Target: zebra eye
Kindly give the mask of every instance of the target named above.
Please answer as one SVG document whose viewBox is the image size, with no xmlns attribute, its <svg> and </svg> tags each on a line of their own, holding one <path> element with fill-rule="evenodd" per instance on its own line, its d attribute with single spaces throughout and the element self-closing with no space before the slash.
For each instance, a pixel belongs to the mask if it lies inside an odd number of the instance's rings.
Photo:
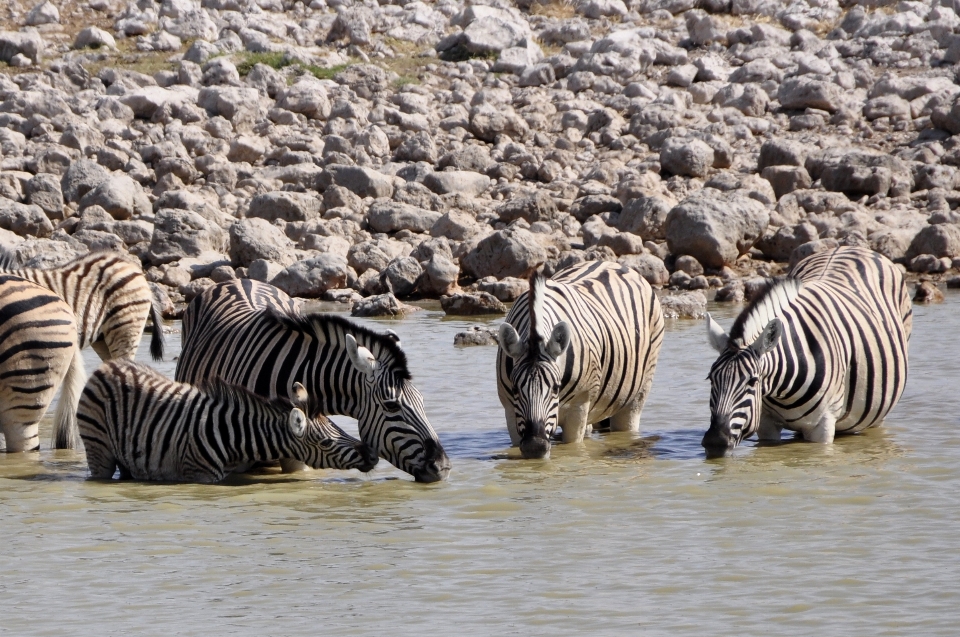
<svg viewBox="0 0 960 637">
<path fill-rule="evenodd" d="M 384 408 L 389 411 L 394 412 L 399 412 L 401 408 L 400 402 L 396 400 L 387 400 L 383 402 Z"/>
</svg>

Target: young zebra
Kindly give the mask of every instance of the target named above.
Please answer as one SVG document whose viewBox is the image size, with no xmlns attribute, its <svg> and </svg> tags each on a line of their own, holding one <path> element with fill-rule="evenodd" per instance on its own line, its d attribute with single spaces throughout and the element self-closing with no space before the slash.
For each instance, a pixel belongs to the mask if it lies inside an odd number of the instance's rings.
<svg viewBox="0 0 960 637">
<path fill-rule="evenodd" d="M 740 441 L 758 432 L 760 440 L 779 440 L 783 428 L 798 432 L 808 441 L 831 443 L 836 433 L 854 433 L 879 424 L 899 400 L 907 379 L 908 343 L 912 327 L 912 306 L 901 272 L 883 256 L 862 248 L 843 247 L 813 255 L 798 263 L 789 277 L 776 281 L 746 308 L 727 335 L 708 315 L 708 341 L 720 353 L 709 374 L 711 385 L 711 424 L 701 442 L 709 456 L 720 456 L 735 448 Z"/>
<path fill-rule="evenodd" d="M 421 394 L 412 383 L 405 354 L 395 333 L 378 333 L 337 316 L 321 314 L 301 314 L 287 294 L 268 284 L 242 279 L 214 285 L 192 301 L 184 315 L 182 332 L 183 346 L 176 372 L 177 381 L 192 382 L 214 377 L 243 386 L 266 398 L 289 396 L 294 382 L 302 382 L 316 399 L 317 409 L 311 414 L 346 415 L 357 419 L 360 437 L 383 458 L 423 483 L 445 479 L 451 464 L 425 414 Z"/>
<path fill-rule="evenodd" d="M 33 282 L 58 294 L 74 311 L 79 331 L 80 347 L 92 346 L 102 360 L 121 359 L 134 360 L 148 315 L 152 318 L 153 326 L 150 349 L 154 360 L 162 360 L 164 345 L 161 315 L 154 302 L 152 293 L 141 269 L 118 255 L 104 252 L 91 253 L 58 267 L 47 269 L 21 268 L 14 254 L 0 247 L 0 270 Z"/>
<path fill-rule="evenodd" d="M 652 382 L 662 342 L 664 327 L 660 303 L 647 281 L 630 268 L 594 260 L 559 271 L 549 282 L 539 275 L 532 276 L 530 290 L 517 300 L 499 331 L 497 370 L 498 390 L 511 439 L 525 458 L 549 457 L 551 436 L 559 425 L 565 443 L 581 442 L 590 425 L 609 418 L 613 431 L 638 431 L 640 415 Z"/>
<path fill-rule="evenodd" d="M 72 448 L 78 444 L 75 410 L 85 379 L 85 374 L 77 341 L 77 330 L 73 312 L 57 295 L 44 288 L 14 276 L 0 274 L 0 426 L 4 435 L 7 452 L 34 451 L 39 449 L 38 425 L 61 383 L 64 387 L 56 410 L 52 444 L 57 448 Z"/>
<path fill-rule="evenodd" d="M 244 470 L 256 462 L 275 461 L 282 457 L 295 458 L 314 468 L 358 469 L 366 473 L 378 462 L 375 452 L 362 443 L 350 437 L 328 420 L 309 420 L 303 410 L 308 395 L 301 385 L 295 385 L 296 405 L 281 400 L 267 401 L 242 388 L 216 380 L 205 386 L 197 387 L 172 381 L 147 367 L 128 361 L 109 361 L 94 372 L 83 391 L 77 412 L 79 428 L 92 478 L 111 479 L 119 466 L 120 477 L 146 480 L 212 483 L 220 481 L 229 473 Z"/>
</svg>

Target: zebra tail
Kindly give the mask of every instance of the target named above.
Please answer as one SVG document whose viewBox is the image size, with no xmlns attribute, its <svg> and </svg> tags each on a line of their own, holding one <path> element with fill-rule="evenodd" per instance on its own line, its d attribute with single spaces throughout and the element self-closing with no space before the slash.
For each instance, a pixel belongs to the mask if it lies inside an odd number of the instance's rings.
<svg viewBox="0 0 960 637">
<path fill-rule="evenodd" d="M 80 439 L 76 414 L 79 401 L 86 382 L 86 375 L 79 346 L 74 348 L 74 354 L 63 383 L 60 398 L 56 409 L 53 433 L 53 446 L 58 449 L 71 449 L 80 447 Z"/>
<path fill-rule="evenodd" d="M 163 361 L 165 343 L 163 329 L 163 321 L 161 313 L 155 300 L 151 302 L 151 317 L 153 325 L 150 347 L 150 353 L 154 361 Z"/>
</svg>

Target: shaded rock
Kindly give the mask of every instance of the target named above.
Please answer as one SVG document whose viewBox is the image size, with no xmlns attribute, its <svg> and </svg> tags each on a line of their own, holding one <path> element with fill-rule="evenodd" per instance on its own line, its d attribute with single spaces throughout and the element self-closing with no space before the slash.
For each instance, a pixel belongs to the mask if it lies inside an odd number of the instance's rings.
<svg viewBox="0 0 960 637">
<path fill-rule="evenodd" d="M 665 239 L 664 225 L 671 206 L 667 201 L 659 197 L 640 196 L 627 202 L 623 208 L 615 225 L 619 230 L 635 234 L 647 240 L 659 241 Z"/>
<path fill-rule="evenodd" d="M 246 266 L 255 260 L 262 259 L 279 263 L 285 266 L 292 264 L 295 260 L 292 243 L 280 229 L 264 219 L 258 217 L 239 220 L 229 227 L 229 254 L 234 263 Z"/>
<path fill-rule="evenodd" d="M 63 218 L 63 211 L 64 199 L 61 191 L 60 180 L 57 176 L 49 173 L 42 173 L 34 176 L 26 184 L 25 193 L 26 203 L 39 206 L 51 220 L 59 220 Z"/>
<path fill-rule="evenodd" d="M 347 262 L 343 257 L 329 254 L 321 254 L 314 258 L 292 264 L 286 268 L 273 279 L 271 283 L 293 297 L 312 298 L 319 298 L 326 290 L 343 288 L 347 286 L 349 275 Z"/>
<path fill-rule="evenodd" d="M 619 263 L 634 270 L 650 283 L 653 287 L 662 287 L 668 284 L 670 276 L 669 272 L 662 259 L 653 254 L 646 253 L 644 254 L 634 254 L 622 256 L 616 260 Z"/>
<path fill-rule="evenodd" d="M 495 211 L 499 216 L 500 220 L 506 223 L 510 223 L 521 217 L 530 223 L 538 221 L 548 221 L 556 217 L 558 210 L 553 198 L 548 193 L 538 190 L 533 193 L 521 195 L 509 199 L 498 206 Z"/>
<path fill-rule="evenodd" d="M 788 109 L 801 109 L 811 108 L 823 110 L 833 113 L 841 108 L 843 97 L 843 91 L 837 84 L 816 79 L 809 76 L 800 76 L 787 79 L 780 85 L 777 96 L 783 108 Z"/>
<path fill-rule="evenodd" d="M 819 239 L 802 244 L 795 249 L 791 255 L 789 263 L 791 268 L 805 258 L 814 254 L 839 247 L 839 243 L 836 239 L 829 238 L 825 239 Z M 748 301 L 751 297 L 748 293 L 747 297 Z"/>
<path fill-rule="evenodd" d="M 390 198 L 394 191 L 394 183 L 392 178 L 375 170 L 359 166 L 329 165 L 325 170 L 332 182 L 349 190 L 360 197 Z"/>
<path fill-rule="evenodd" d="M 52 224 L 44 212 L 39 206 L 20 203 L 0 198 L 0 228 L 11 231 L 21 236 L 26 235 L 38 237 L 46 237 L 51 235 L 54 229 Z"/>
<path fill-rule="evenodd" d="M 476 247 L 461 259 L 461 265 L 465 273 L 476 278 L 493 276 L 499 279 L 506 277 L 515 277 L 526 278 L 541 264 L 547 260 L 547 254 L 533 233 L 512 225 L 481 240 Z"/>
<path fill-rule="evenodd" d="M 128 176 L 120 174 L 111 176 L 84 195 L 80 201 L 80 209 L 95 205 L 100 206 L 115 219 L 122 220 L 141 215 L 152 213 L 152 204 L 141 186 Z"/>
<path fill-rule="evenodd" d="M 506 306 L 492 295 L 484 292 L 476 293 L 462 293 L 440 298 L 442 308 L 447 315 L 468 316 L 495 314 L 506 314 L 507 310 Z"/>
<path fill-rule="evenodd" d="M 929 225 L 920 230 L 913 239 L 907 252 L 907 258 L 911 259 L 919 255 L 928 254 L 938 258 L 945 257 L 955 257 L 960 256 L 960 227 L 952 224 L 938 224 L 936 225 Z"/>
<path fill-rule="evenodd" d="M 423 265 L 423 274 L 417 287 L 422 295 L 439 297 L 451 294 L 457 289 L 460 268 L 447 257 L 441 254 L 435 254 Z"/>
<path fill-rule="evenodd" d="M 304 193 L 281 191 L 276 191 L 257 195 L 251 200 L 247 213 L 247 218 L 259 218 L 271 221 L 278 219 L 286 221 L 306 221 L 320 218 L 322 214 L 320 201 L 317 196 Z"/>
<path fill-rule="evenodd" d="M 402 230 L 424 233 L 429 231 L 441 217 L 440 213 L 420 208 L 411 205 L 390 201 L 376 201 L 370 208 L 367 217 L 367 222 L 374 231 L 390 233 Z"/>
<path fill-rule="evenodd" d="M 662 296 L 659 299 L 664 318 L 674 318 L 703 319 L 706 315 L 706 310 L 707 298 L 701 291 L 689 291 L 678 294 L 673 294 Z"/>
<path fill-rule="evenodd" d="M 463 211 L 454 209 L 449 211 L 441 216 L 430 230 L 430 234 L 435 237 L 443 237 L 455 241 L 465 241 L 475 236 L 481 232 L 481 227 L 474 216 Z"/>
<path fill-rule="evenodd" d="M 64 200 L 68 202 L 79 202 L 82 197 L 108 179 L 110 175 L 105 169 L 93 161 L 82 159 L 72 162 L 61 178 L 61 190 Z"/>
<path fill-rule="evenodd" d="M 77 35 L 73 44 L 74 49 L 92 48 L 96 49 L 104 47 L 111 48 L 116 48 L 116 42 L 113 36 L 109 33 L 94 26 L 83 28 Z"/>
<path fill-rule="evenodd" d="M 805 189 L 810 187 L 812 183 L 811 177 L 807 171 L 803 166 L 782 166 L 778 165 L 765 167 L 761 174 L 763 178 L 770 182 L 777 199 L 788 193 L 798 189 Z"/>
<path fill-rule="evenodd" d="M 575 200 L 573 204 L 570 208 L 570 214 L 582 223 L 594 215 L 599 215 L 605 212 L 620 212 L 622 205 L 619 199 L 610 195 L 596 194 L 598 195 L 588 195 Z"/>
<path fill-rule="evenodd" d="M 157 212 L 154 222 L 154 231 L 146 258 L 155 265 L 160 265 L 188 257 L 198 256 L 206 252 L 222 252 L 226 246 L 226 233 L 219 227 L 194 211 L 174 209 L 162 209 Z"/>
<path fill-rule="evenodd" d="M 820 180 L 826 190 L 840 192 L 853 196 L 863 195 L 886 194 L 893 196 L 901 196 L 909 193 L 914 185 L 912 176 L 904 161 L 889 155 L 855 151 L 842 155 L 838 160 L 834 159 L 825 162 L 820 173 Z"/>
<path fill-rule="evenodd" d="M 693 256 L 706 267 L 719 269 L 724 265 L 733 263 L 755 243 L 769 223 L 769 213 L 762 203 L 736 193 L 723 193 L 710 189 L 705 190 L 686 199 L 671 210 L 665 223 L 665 232 L 670 252 L 676 255 L 687 254 Z"/>
<path fill-rule="evenodd" d="M 660 154 L 660 163 L 662 171 L 670 174 L 697 177 L 705 177 L 714 162 L 714 153 L 712 148 L 702 141 L 695 139 L 674 138 L 672 137 L 663 144 Z"/>
<path fill-rule="evenodd" d="M 454 346 L 459 347 L 498 345 L 497 332 L 490 328 L 478 326 L 473 326 L 470 330 L 463 332 L 458 332 L 454 338 Z"/>
<path fill-rule="evenodd" d="M 247 270 L 247 278 L 267 283 L 271 283 L 276 276 L 284 270 L 284 266 L 274 262 L 263 259 L 257 259 L 249 263 Z"/>
<path fill-rule="evenodd" d="M 470 171 L 445 171 L 429 173 L 423 180 L 423 185 L 438 194 L 461 194 L 468 197 L 474 197 L 484 192 L 490 186 L 491 180 L 485 175 Z"/>
<path fill-rule="evenodd" d="M 37 64 L 44 49 L 44 43 L 39 33 L 34 29 L 21 32 L 0 31 L 0 61 L 13 65 L 18 55 L 32 63 Z"/>
<path fill-rule="evenodd" d="M 351 316 L 358 317 L 402 317 L 407 314 L 421 310 L 422 308 L 400 302 L 393 294 L 388 293 L 378 295 L 369 297 L 355 303 L 351 311 Z"/>
<path fill-rule="evenodd" d="M 481 292 L 485 292 L 491 294 L 499 300 L 505 303 L 514 301 L 521 295 L 529 289 L 529 280 L 512 277 L 507 277 L 501 280 L 488 279 L 482 280 L 477 283 L 477 287 Z"/>
<path fill-rule="evenodd" d="M 788 261 L 791 255 L 800 245 L 817 240 L 819 236 L 816 227 L 808 223 L 802 223 L 792 227 L 782 227 L 775 230 L 768 229 L 756 243 L 754 247 L 760 250 L 767 258 L 777 261 Z"/>
<path fill-rule="evenodd" d="M 917 303 L 942 303 L 944 300 L 943 292 L 934 284 L 928 281 L 917 283 L 915 290 L 913 301 Z"/>
<path fill-rule="evenodd" d="M 776 139 L 765 141 L 761 146 L 758 161 L 758 170 L 762 172 L 766 167 L 783 165 L 792 166 L 804 166 L 807 154 L 806 148 L 799 143 L 790 140 Z"/>
<path fill-rule="evenodd" d="M 415 292 L 423 272 L 422 268 L 415 258 L 407 256 L 392 260 L 381 273 L 381 279 L 386 289 L 394 294 L 399 298 L 403 298 L 409 296 Z"/>
</svg>

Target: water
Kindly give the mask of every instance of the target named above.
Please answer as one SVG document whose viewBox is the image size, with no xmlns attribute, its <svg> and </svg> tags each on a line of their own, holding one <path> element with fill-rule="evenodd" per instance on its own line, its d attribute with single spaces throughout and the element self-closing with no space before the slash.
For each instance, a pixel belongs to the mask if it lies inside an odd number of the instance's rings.
<svg viewBox="0 0 960 637">
<path fill-rule="evenodd" d="M 708 420 L 706 373 L 713 356 L 706 343 L 703 322 L 670 321 L 653 389 L 642 419 L 642 435 L 595 435 L 580 446 L 555 447 L 551 461 L 521 461 L 511 452 L 494 383 L 495 348 L 455 349 L 452 335 L 472 324 L 430 310 L 400 322 L 371 322 L 400 333 L 430 417 L 455 465 L 447 483 L 421 486 L 383 463 L 370 476 L 334 471 L 237 477 L 215 486 L 88 482 L 82 452 L 48 451 L 37 454 L 0 456 L 0 505 L 3 539 L 0 563 L 1 635 L 420 635 L 428 633 L 460 635 L 814 635 L 954 635 L 960 618 L 960 361 L 960 294 L 953 293 L 942 306 L 916 307 L 909 382 L 905 395 L 883 428 L 827 446 L 799 443 L 760 448 L 748 442 L 730 458 L 706 461 L 698 444 Z M 716 310 L 728 328 L 733 309 Z M 171 375 L 175 362 L 158 366 Z"/>
</svg>

